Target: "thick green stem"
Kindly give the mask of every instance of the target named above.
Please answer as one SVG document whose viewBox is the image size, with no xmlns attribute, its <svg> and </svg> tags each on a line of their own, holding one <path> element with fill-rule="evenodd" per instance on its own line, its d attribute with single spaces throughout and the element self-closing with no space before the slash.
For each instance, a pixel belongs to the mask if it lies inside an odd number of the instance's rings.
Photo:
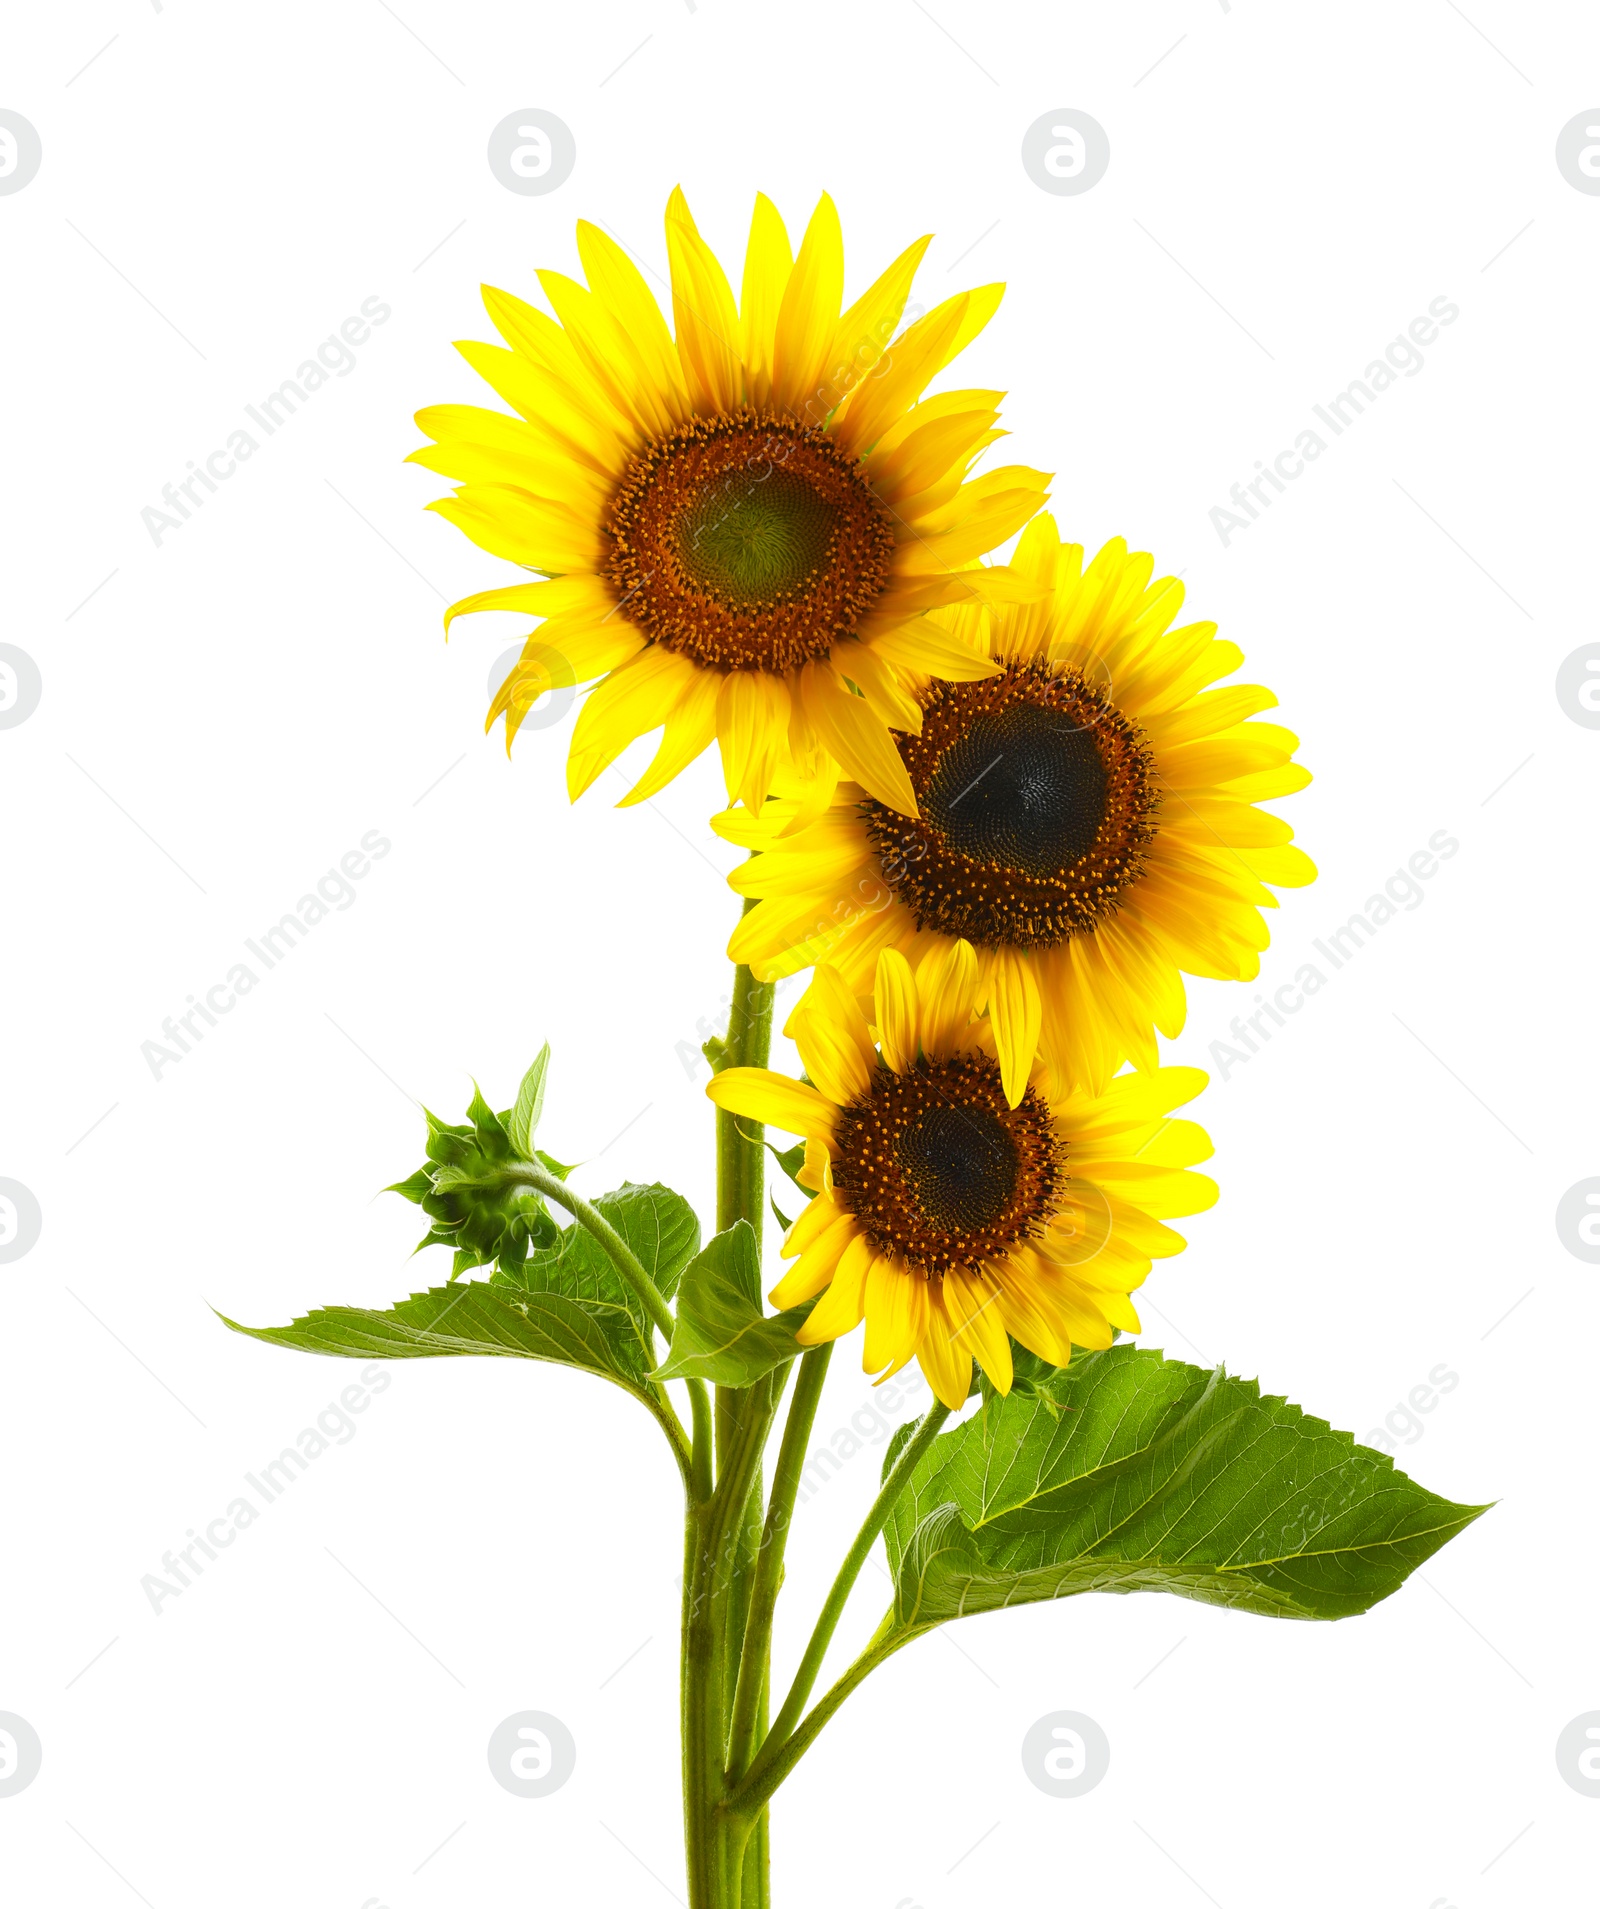
<svg viewBox="0 0 1600 1909">
<path fill-rule="evenodd" d="M 757 1791 L 798 1724 L 855 1581 L 915 1467 L 949 1415 L 949 1409 L 937 1401 L 930 1408 L 899 1455 L 842 1564 L 825 1601 L 787 1697 L 750 1772 L 748 1787 L 743 1786 L 735 1801 L 742 1805 L 751 1791 Z"/>
<path fill-rule="evenodd" d="M 784 1553 L 808 1446 L 832 1350 L 831 1342 L 811 1349 L 802 1358 L 777 1458 L 767 1515 L 757 1556 L 729 1734 L 729 1773 L 736 1781 L 746 1769 L 756 1748 L 761 1722 L 760 1711 L 767 1692 L 773 1619 L 784 1574 Z"/>
<path fill-rule="evenodd" d="M 861 1655 L 844 1672 L 769 1759 L 763 1756 L 742 1785 L 730 1795 L 726 1806 L 733 1814 L 765 1809 L 772 1795 L 788 1776 L 826 1724 L 864 1679 L 896 1651 L 923 1633 L 920 1629 L 900 1630 L 893 1628 L 891 1611 Z"/>
<path fill-rule="evenodd" d="M 761 1457 L 786 1374 L 780 1371 L 746 1388 L 717 1388 L 714 1416 L 696 1399 L 693 1446 L 695 1479 L 708 1475 L 715 1443 L 715 1490 L 690 1513 L 692 1568 L 685 1573 L 683 1690 L 685 1819 L 691 1909 L 768 1909 L 765 1810 L 731 1815 L 726 1811 L 728 1724 L 741 1666 L 762 1529 Z M 764 1130 L 717 1110 L 717 1231 L 747 1220 L 755 1235 L 759 1257 L 764 1215 Z M 727 1038 L 707 1045 L 714 1068 L 765 1065 L 770 1050 L 773 990 L 742 966 L 736 970 Z M 764 1709 L 764 1675 L 756 1714 Z"/>
</svg>

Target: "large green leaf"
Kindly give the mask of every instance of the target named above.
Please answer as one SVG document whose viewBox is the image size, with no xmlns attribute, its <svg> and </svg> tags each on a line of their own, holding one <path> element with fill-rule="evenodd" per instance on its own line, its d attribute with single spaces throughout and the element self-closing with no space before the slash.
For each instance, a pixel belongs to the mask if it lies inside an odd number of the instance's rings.
<svg viewBox="0 0 1600 1909">
<path fill-rule="evenodd" d="M 540 1359 L 585 1369 L 626 1387 L 650 1403 L 645 1358 L 631 1314 L 596 1297 L 552 1290 L 532 1290 L 470 1282 L 420 1292 L 385 1311 L 335 1306 L 314 1311 L 284 1327 L 251 1328 L 219 1315 L 234 1330 L 266 1342 L 317 1353 L 364 1358 L 404 1358 L 461 1355 L 490 1355 Z"/>
<path fill-rule="evenodd" d="M 798 1354 L 795 1331 L 811 1311 L 811 1303 L 776 1316 L 765 1316 L 761 1307 L 759 1254 L 754 1231 L 742 1218 L 731 1228 L 717 1235 L 684 1271 L 678 1295 L 675 1327 L 668 1356 L 654 1375 L 657 1379 L 699 1378 L 724 1386 L 745 1387 Z"/>
<path fill-rule="evenodd" d="M 1381 1455 L 1247 1381 L 1164 1358 L 1157 1350 L 1117 1346 L 1077 1357 L 1043 1396 L 998 1399 L 926 1451 L 885 1532 L 895 1580 L 895 1627 L 911 1633 L 956 1616 L 1092 1591 L 1160 1591 L 1268 1615 L 1328 1619 L 1361 1613 L 1397 1589 L 1409 1573 L 1487 1508 L 1453 1504 L 1415 1484 Z"/>
</svg>

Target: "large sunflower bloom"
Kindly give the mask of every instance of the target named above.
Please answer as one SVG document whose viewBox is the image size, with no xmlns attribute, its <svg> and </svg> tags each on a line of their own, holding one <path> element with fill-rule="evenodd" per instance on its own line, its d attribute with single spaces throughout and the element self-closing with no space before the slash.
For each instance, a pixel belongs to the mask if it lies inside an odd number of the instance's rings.
<svg viewBox="0 0 1600 1909">
<path fill-rule="evenodd" d="M 466 598 L 446 614 L 507 609 L 543 618 L 489 711 L 506 719 L 507 748 L 529 706 L 550 686 L 606 678 L 585 700 L 572 739 L 567 780 L 574 799 L 640 735 L 664 728 L 657 755 L 627 801 L 652 795 L 717 739 L 730 799 L 759 804 L 780 765 L 803 780 L 841 769 L 891 810 L 915 813 L 910 783 L 889 731 L 920 722 L 902 672 L 962 680 L 990 675 L 994 667 L 927 612 L 1006 590 L 1007 572 L 973 567 L 1039 508 L 1045 477 L 1019 466 L 968 479 L 973 459 L 997 437 L 999 392 L 967 389 L 924 398 L 926 387 L 994 314 L 1002 287 L 958 293 L 895 336 L 927 238 L 912 244 L 842 315 L 843 254 L 836 208 L 823 196 L 795 256 L 775 207 L 757 197 L 739 303 L 676 190 L 665 215 L 675 338 L 636 266 L 604 231 L 580 222 L 576 240 L 589 288 L 550 270 L 537 275 L 556 317 L 485 287 L 487 311 L 509 348 L 463 342 L 461 353 L 517 414 L 449 404 L 417 414 L 433 443 L 412 459 L 462 482 L 432 506 L 482 547 L 542 576 Z"/>
<path fill-rule="evenodd" d="M 735 931 L 728 953 L 769 980 L 826 958 L 862 997 L 870 992 L 880 950 L 897 947 L 913 961 L 965 939 L 978 951 L 980 1005 L 988 1008 L 1009 1102 L 1016 1105 L 1041 1055 L 1067 1085 L 1099 1092 L 1127 1058 L 1143 1069 L 1157 1064 L 1156 1032 L 1177 1036 L 1186 1016 L 1183 974 L 1251 980 L 1269 936 L 1260 910 L 1277 905 L 1271 888 L 1308 884 L 1316 872 L 1281 819 L 1253 805 L 1306 785 L 1290 731 L 1248 719 L 1277 701 L 1260 686 L 1207 687 L 1239 667 L 1243 653 L 1206 622 L 1171 628 L 1185 594 L 1175 578 L 1150 583 L 1152 559 L 1111 541 L 1085 569 L 1081 547 L 1060 544 L 1053 519 L 1042 513 L 1025 530 L 1010 568 L 1037 587 L 1034 601 L 945 615 L 965 639 L 991 652 L 1002 672 L 988 680 L 920 685 L 920 730 L 896 739 L 921 810 L 915 819 L 888 808 L 863 786 L 839 783 L 826 810 L 779 793 L 755 816 L 730 811 L 714 824 L 726 838 L 763 851 L 729 877 L 737 892 L 760 899 Z"/>
<path fill-rule="evenodd" d="M 706 1090 L 720 1108 L 806 1137 L 801 1183 L 816 1194 L 781 1249 L 795 1264 L 769 1296 L 782 1309 L 822 1295 L 796 1335 L 804 1346 L 832 1341 L 866 1321 L 863 1369 L 886 1377 L 916 1356 L 935 1395 L 953 1410 L 968 1397 L 973 1358 L 1002 1395 L 1012 1386 L 1012 1339 L 1055 1366 L 1067 1365 L 1073 1345 L 1103 1350 L 1119 1328 L 1136 1333 L 1140 1324 L 1129 1297 L 1158 1257 L 1176 1254 L 1186 1242 L 1161 1221 L 1205 1209 L 1217 1196 L 1213 1181 L 1184 1169 L 1210 1156 L 1210 1143 L 1199 1125 L 1167 1117 L 1204 1087 L 1204 1073 L 1183 1067 L 1122 1075 L 1102 1094 L 1056 1093 L 1039 1067 L 1016 1098 L 1004 1093 L 988 1021 L 973 1021 L 980 989 L 978 957 L 967 942 L 931 950 L 915 974 L 898 949 L 877 957 L 871 1027 L 850 984 L 823 965 L 788 1023 L 812 1085 L 763 1069 L 731 1068 L 715 1076 Z"/>
</svg>

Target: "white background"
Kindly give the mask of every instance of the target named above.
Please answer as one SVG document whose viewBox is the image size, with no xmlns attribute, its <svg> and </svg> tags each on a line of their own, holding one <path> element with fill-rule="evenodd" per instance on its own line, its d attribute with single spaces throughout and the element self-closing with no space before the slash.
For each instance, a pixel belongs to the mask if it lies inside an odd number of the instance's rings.
<svg viewBox="0 0 1600 1909">
<path fill-rule="evenodd" d="M 1 1270 L 0 1704 L 39 1731 L 43 1774 L 0 1808 L 7 1901 L 178 1909 L 664 1902 L 682 1893 L 675 1712 L 676 1480 L 656 1433 L 629 1399 L 575 1373 L 505 1361 L 408 1363 L 339 1445 L 157 1617 L 139 1584 L 358 1373 L 229 1335 L 207 1308 L 273 1324 L 322 1301 L 386 1304 L 445 1271 L 408 1258 L 416 1212 L 374 1191 L 421 1159 L 419 1099 L 458 1119 L 475 1073 L 499 1105 L 544 1037 L 557 1049 L 543 1136 L 589 1190 L 660 1177 L 709 1209 L 711 1111 L 676 1050 L 719 1014 L 733 904 L 705 818 L 721 801 L 709 757 L 648 810 L 564 800 L 565 725 L 530 733 L 513 764 L 481 729 L 489 667 L 524 626 L 485 618 L 441 642 L 442 605 L 512 574 L 421 508 L 444 484 L 403 462 L 423 403 L 489 401 L 449 341 L 489 335 L 480 280 L 536 298 L 535 265 L 575 271 L 574 220 L 600 220 L 662 274 L 661 208 L 681 180 L 704 232 L 735 266 L 758 186 L 798 231 L 823 187 L 841 207 L 851 296 L 913 235 L 934 230 L 920 297 L 1003 277 L 1007 300 L 956 376 L 1009 389 L 1007 457 L 1053 470 L 1063 533 L 1150 548 L 1276 691 L 1318 780 L 1286 807 L 1322 878 L 1284 902 L 1262 977 L 1277 986 L 1439 829 L 1461 849 L 1284 1030 L 1201 1101 L 1224 1197 L 1145 1288 L 1147 1341 L 1251 1375 L 1362 1437 L 1442 1363 L 1459 1377 L 1400 1458 L 1430 1488 L 1497 1507 L 1363 1621 L 1274 1623 L 1158 1597 L 1084 1599 L 973 1621 L 907 1649 L 837 1719 L 775 1808 L 776 1902 L 949 1909 L 994 1902 L 1459 1909 L 1580 1899 L 1600 1809 L 1560 1780 L 1556 1734 L 1599 1702 L 1592 1373 L 1600 1273 L 1561 1247 L 1555 1203 L 1600 1166 L 1593 1119 L 1594 733 L 1562 713 L 1554 671 L 1594 639 L 1596 198 L 1572 190 L 1553 162 L 1556 132 L 1600 95 L 1600 16 L 1578 6 L 1162 3 L 1129 8 L 649 1 L 602 9 L 372 0 L 234 8 L 97 0 L 12 16 L 0 100 L 39 128 L 43 169 L 3 198 L 5 612 L 0 632 L 43 672 L 38 712 L 0 737 L 7 910 L 0 1169 L 39 1198 L 40 1243 Z M 140 1049 L 371 829 L 393 850 L 303 945 L 159 1081 Z M 1461 317 L 1251 528 L 1224 545 L 1207 516 L 1440 295 Z M 139 517 L 372 295 L 393 315 L 285 428 L 158 548 Z M 872 1490 L 875 1449 L 806 1506 L 792 1543 L 780 1675 Z M 1064 1707 L 1096 1717 L 1113 1745 L 1109 1777 L 1081 1801 L 1050 1800 L 1027 1783 L 1017 1751 L 1035 1718 Z M 577 1775 L 549 1800 L 517 1801 L 489 1777 L 488 1732 L 520 1708 L 555 1712 L 578 1741 Z M 1019 163 L 1024 129 L 1062 105 L 1092 113 L 1110 134 L 1110 171 L 1082 197 L 1043 193 Z M 529 105 L 573 128 L 577 168 L 549 197 L 510 194 L 484 162 L 489 129 Z M 1255 990 L 1199 984 L 1173 1058 L 1202 1065 Z M 869 1400 L 853 1343 L 835 1359 L 818 1442 Z M 873 1628 L 885 1586 L 869 1568 L 839 1656 Z"/>
</svg>

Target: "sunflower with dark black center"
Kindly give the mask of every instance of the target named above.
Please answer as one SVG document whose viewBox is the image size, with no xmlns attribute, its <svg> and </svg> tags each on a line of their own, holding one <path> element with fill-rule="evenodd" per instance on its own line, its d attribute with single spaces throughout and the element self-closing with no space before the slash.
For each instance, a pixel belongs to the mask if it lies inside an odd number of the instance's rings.
<svg viewBox="0 0 1600 1909">
<path fill-rule="evenodd" d="M 782 1309 L 818 1300 L 797 1336 L 806 1346 L 836 1339 L 865 1320 L 864 1369 L 885 1376 L 916 1357 L 938 1399 L 954 1410 L 968 1396 L 973 1358 L 1001 1394 L 1012 1386 L 1012 1340 L 1054 1365 L 1066 1365 L 1073 1346 L 1100 1350 L 1140 1324 L 1129 1296 L 1154 1260 L 1180 1251 L 1185 1241 L 1163 1221 L 1205 1209 L 1217 1196 L 1212 1181 L 1188 1170 L 1212 1151 L 1201 1127 L 1170 1115 L 1205 1085 L 1198 1070 L 1171 1068 L 1122 1075 L 1100 1095 L 1057 1091 L 1039 1064 L 1014 1101 L 1003 1086 L 992 1024 L 978 1015 L 980 961 L 969 942 L 930 949 L 915 973 L 897 949 L 880 954 L 873 977 L 871 1021 L 839 971 L 823 964 L 788 1023 L 809 1081 L 754 1068 L 725 1069 L 706 1088 L 719 1108 L 806 1137 L 800 1184 L 815 1195 L 782 1247 L 795 1263 L 769 1296 Z"/>
<path fill-rule="evenodd" d="M 961 938 L 974 946 L 1008 1102 L 1016 1105 L 1041 1055 L 1061 1084 L 1099 1091 L 1125 1060 L 1156 1066 L 1156 1032 L 1176 1037 L 1185 1017 L 1184 974 L 1252 980 L 1269 937 L 1261 911 L 1278 905 L 1273 889 L 1308 884 L 1316 871 L 1280 818 L 1255 805 L 1308 783 L 1289 730 L 1251 719 L 1277 700 L 1257 685 L 1212 686 L 1239 667 L 1242 653 L 1205 622 L 1173 627 L 1184 593 L 1175 578 L 1151 582 L 1152 561 L 1114 540 L 1086 568 L 1081 547 L 1061 544 L 1052 518 L 1042 513 L 1024 531 L 1010 569 L 1036 592 L 1033 601 L 939 614 L 959 639 L 989 651 L 999 668 L 989 679 L 924 684 L 916 729 L 895 739 L 918 805 L 911 817 L 858 785 L 840 784 L 826 809 L 799 789 L 779 788 L 756 817 L 730 810 L 714 824 L 726 838 L 761 851 L 729 878 L 738 892 L 757 901 L 729 942 L 730 955 L 770 980 L 826 958 L 864 999 L 882 950 L 895 947 L 914 963 Z"/>
<path fill-rule="evenodd" d="M 1125 890 L 1141 875 L 1156 802 L 1152 753 L 1140 729 L 1076 671 L 1014 661 L 996 678 L 970 684 L 932 684 L 923 698 L 922 732 L 900 743 L 918 801 L 919 817 L 907 818 L 868 797 L 862 804 L 868 838 L 919 929 L 1022 949 L 1055 947 L 1114 913 Z"/>
<path fill-rule="evenodd" d="M 1044 500 L 1044 474 L 1016 465 L 972 476 L 973 463 L 997 436 L 999 392 L 927 389 L 995 312 L 1002 287 L 960 292 L 899 330 L 926 238 L 915 242 L 846 308 L 839 218 L 824 195 L 795 254 L 772 203 L 758 196 L 738 299 L 677 190 L 665 218 L 675 331 L 628 255 L 598 227 L 580 222 L 577 243 L 588 287 L 552 271 L 538 274 L 555 317 L 487 287 L 486 306 L 508 349 L 466 343 L 459 348 L 514 413 L 447 404 L 417 414 L 432 443 L 412 460 L 460 481 L 455 494 L 431 505 L 484 548 L 539 577 L 469 596 L 446 614 L 509 609 L 541 620 L 493 700 L 488 721 L 505 716 L 507 748 L 530 709 L 550 690 L 604 678 L 583 701 L 569 751 L 568 788 L 575 799 L 641 735 L 662 731 L 656 756 L 625 801 L 651 796 L 716 741 L 730 798 L 758 807 L 778 775 L 831 788 L 841 771 L 888 808 L 913 815 L 916 798 L 890 733 L 919 724 L 911 682 L 985 678 L 995 664 L 929 614 L 1010 588 L 1006 572 L 972 566 L 1020 528 Z"/>
</svg>

